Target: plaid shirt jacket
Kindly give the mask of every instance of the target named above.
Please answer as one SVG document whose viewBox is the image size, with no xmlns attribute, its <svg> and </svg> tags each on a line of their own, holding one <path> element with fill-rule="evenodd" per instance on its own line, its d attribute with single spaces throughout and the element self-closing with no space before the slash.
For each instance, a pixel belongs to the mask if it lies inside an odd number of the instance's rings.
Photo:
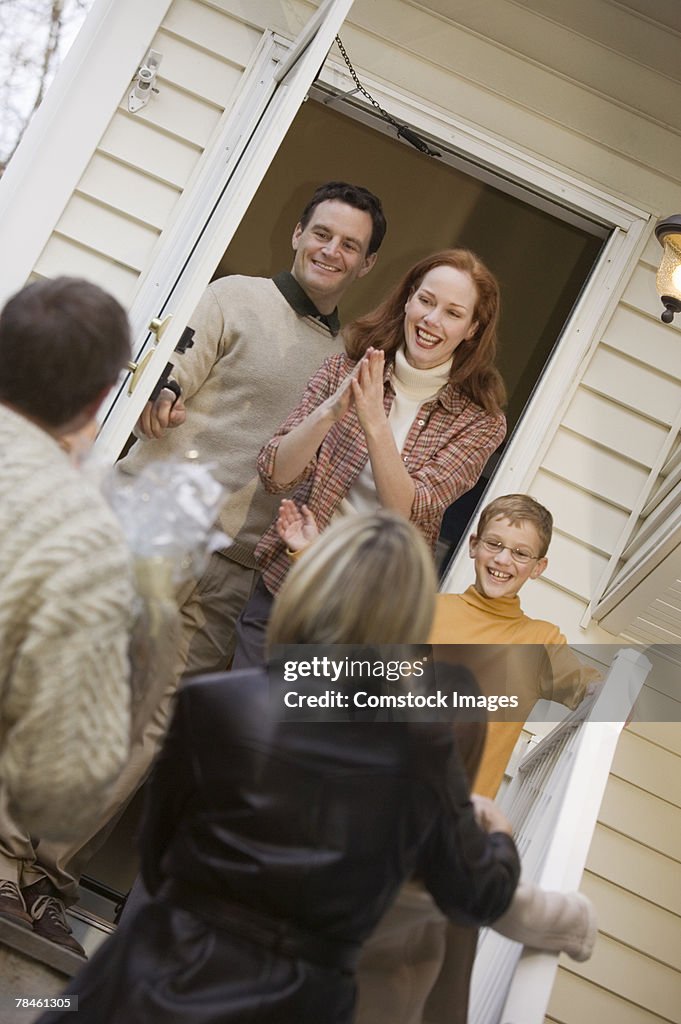
<svg viewBox="0 0 681 1024">
<path fill-rule="evenodd" d="M 504 415 L 490 415 L 454 386 L 447 383 L 436 396 L 422 405 L 410 429 L 401 453 L 405 466 L 416 487 L 410 517 L 434 549 L 445 509 L 476 483 L 486 462 L 504 438 L 506 429 Z M 369 458 L 366 440 L 354 406 L 330 429 L 316 454 L 297 479 L 278 486 L 272 478 L 277 450 L 281 438 L 292 430 L 336 390 L 356 364 L 344 354 L 329 356 L 310 380 L 300 403 L 259 455 L 258 469 L 265 487 L 271 493 L 291 492 L 297 504 L 307 504 L 315 516 L 320 531 L 325 529 Z M 277 594 L 291 564 L 274 523 L 256 546 L 255 557 L 269 591 Z M 384 378 L 384 409 L 388 416 L 395 394 L 391 381 L 393 365 L 391 361 L 386 366 Z"/>
</svg>

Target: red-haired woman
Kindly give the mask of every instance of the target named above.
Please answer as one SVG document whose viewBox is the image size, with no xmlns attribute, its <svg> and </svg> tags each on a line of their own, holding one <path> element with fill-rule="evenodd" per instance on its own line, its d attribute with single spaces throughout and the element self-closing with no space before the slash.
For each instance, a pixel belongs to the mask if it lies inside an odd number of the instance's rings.
<svg viewBox="0 0 681 1024">
<path fill-rule="evenodd" d="M 487 461 L 505 436 L 504 385 L 495 364 L 500 289 L 494 276 L 475 254 L 465 249 L 450 249 L 416 262 L 377 310 L 355 321 L 346 331 L 346 354 L 330 356 L 310 381 L 300 403 L 261 453 L 257 465 L 266 488 L 273 493 L 291 491 L 296 504 L 309 507 L 321 531 L 335 518 L 382 507 L 401 513 L 415 524 L 434 548 L 445 509 L 476 483 Z M 264 575 L 237 626 L 239 641 L 234 664 L 239 667 L 260 663 L 269 608 L 290 567 L 290 559 L 274 523 L 259 543 L 255 556 Z"/>
</svg>

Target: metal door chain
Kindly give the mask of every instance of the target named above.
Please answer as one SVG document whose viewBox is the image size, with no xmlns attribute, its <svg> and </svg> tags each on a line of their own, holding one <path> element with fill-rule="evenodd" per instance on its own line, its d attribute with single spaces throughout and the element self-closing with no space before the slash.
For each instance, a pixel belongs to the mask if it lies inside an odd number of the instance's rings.
<svg viewBox="0 0 681 1024">
<path fill-rule="evenodd" d="M 414 130 L 399 122 L 374 99 L 362 84 L 353 66 L 340 37 L 336 35 L 335 41 L 356 86 L 356 90 L 368 100 L 377 111 L 383 120 L 392 125 L 396 130 L 398 137 L 402 138 L 424 154 L 435 157 L 440 157 L 441 153 L 433 150 Z"/>
</svg>

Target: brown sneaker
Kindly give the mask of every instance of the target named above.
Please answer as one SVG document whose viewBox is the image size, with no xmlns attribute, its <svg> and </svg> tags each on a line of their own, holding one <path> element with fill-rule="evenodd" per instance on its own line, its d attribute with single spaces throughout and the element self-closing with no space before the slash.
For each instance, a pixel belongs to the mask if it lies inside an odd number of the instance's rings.
<svg viewBox="0 0 681 1024">
<path fill-rule="evenodd" d="M 65 909 L 63 901 L 57 896 L 52 894 L 56 891 L 47 879 L 42 879 L 23 889 L 22 892 L 28 913 L 32 921 L 32 926 L 35 933 L 85 958 L 85 952 L 82 946 L 74 937 L 65 917 Z"/>
<path fill-rule="evenodd" d="M 0 879 L 0 916 L 28 928 L 32 928 L 32 919 L 28 913 L 19 887 L 16 883 L 8 880 Z"/>
</svg>

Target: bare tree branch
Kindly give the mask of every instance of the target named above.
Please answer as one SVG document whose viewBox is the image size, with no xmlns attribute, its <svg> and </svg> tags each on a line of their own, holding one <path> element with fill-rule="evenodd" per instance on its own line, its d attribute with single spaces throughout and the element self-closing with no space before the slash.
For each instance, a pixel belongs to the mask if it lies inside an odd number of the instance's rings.
<svg viewBox="0 0 681 1024">
<path fill-rule="evenodd" d="M 18 146 L 32 116 L 38 108 L 53 77 L 80 24 L 94 0 L 0 0 L 0 176 Z"/>
</svg>

